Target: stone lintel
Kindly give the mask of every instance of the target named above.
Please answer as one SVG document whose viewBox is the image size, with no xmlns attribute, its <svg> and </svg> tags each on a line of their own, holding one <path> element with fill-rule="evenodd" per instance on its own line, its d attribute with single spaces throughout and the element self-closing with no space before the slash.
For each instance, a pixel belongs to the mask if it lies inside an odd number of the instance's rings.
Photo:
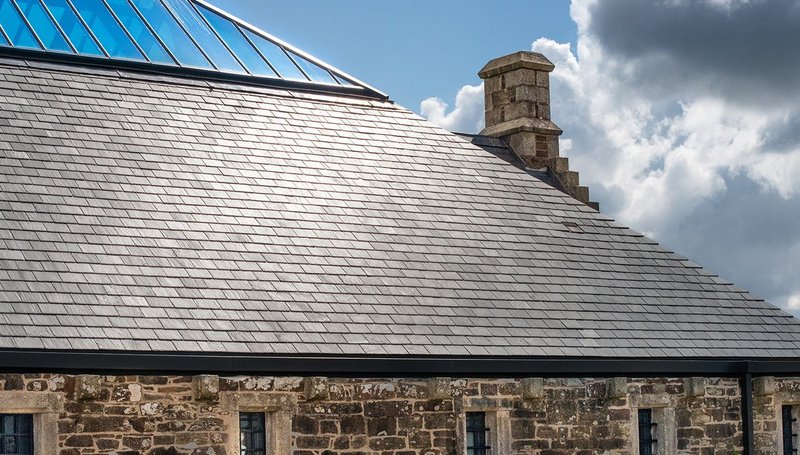
<svg viewBox="0 0 800 455">
<path fill-rule="evenodd" d="M 762 376 L 753 378 L 753 390 L 755 395 L 761 396 L 773 394 L 775 393 L 775 386 L 774 377 L 770 376 Z"/>
<path fill-rule="evenodd" d="M 198 375 L 193 377 L 193 391 L 195 400 L 204 401 L 217 401 L 219 392 L 219 376 L 215 375 Z"/>
<path fill-rule="evenodd" d="M 522 68 L 539 71 L 552 72 L 555 67 L 553 63 L 546 58 L 543 54 L 529 51 L 519 51 L 508 55 L 494 59 L 489 62 L 480 70 L 478 74 L 481 79 L 484 79 Z"/>
<path fill-rule="evenodd" d="M 435 377 L 427 379 L 428 399 L 449 399 L 452 395 L 452 385 L 450 377 Z"/>
<path fill-rule="evenodd" d="M 520 381 L 521 393 L 523 399 L 528 400 L 533 400 L 540 399 L 544 398 L 544 378 L 524 378 Z"/>
<path fill-rule="evenodd" d="M 304 392 L 306 400 L 309 401 L 324 400 L 329 398 L 328 377 L 306 377 L 304 380 Z"/>
<path fill-rule="evenodd" d="M 480 135 L 495 137 L 505 137 L 513 134 L 525 132 L 551 136 L 560 136 L 563 132 L 557 125 L 550 120 L 537 118 L 521 118 L 504 122 L 484 128 Z"/>
<path fill-rule="evenodd" d="M 628 392 L 628 377 L 615 377 L 606 379 L 607 398 L 621 398 L 627 396 Z"/>
<path fill-rule="evenodd" d="M 685 379 L 684 383 L 684 387 L 686 396 L 692 398 L 701 397 L 705 396 L 706 378 L 702 377 L 691 377 Z"/>
</svg>

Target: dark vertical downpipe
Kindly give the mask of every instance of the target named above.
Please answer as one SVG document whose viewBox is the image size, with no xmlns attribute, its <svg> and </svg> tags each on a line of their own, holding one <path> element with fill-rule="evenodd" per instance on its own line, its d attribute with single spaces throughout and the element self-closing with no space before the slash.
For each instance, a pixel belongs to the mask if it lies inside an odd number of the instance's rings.
<svg viewBox="0 0 800 455">
<path fill-rule="evenodd" d="M 753 403 L 752 376 L 748 363 L 746 372 L 741 379 L 742 407 L 743 441 L 744 455 L 755 455 L 754 438 L 753 409 Z"/>
</svg>

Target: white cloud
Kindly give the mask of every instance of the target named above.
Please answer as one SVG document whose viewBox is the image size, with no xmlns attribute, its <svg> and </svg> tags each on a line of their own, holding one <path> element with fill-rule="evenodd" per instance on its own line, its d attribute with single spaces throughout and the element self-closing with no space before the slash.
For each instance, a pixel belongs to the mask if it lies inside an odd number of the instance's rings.
<svg viewBox="0 0 800 455">
<path fill-rule="evenodd" d="M 788 308 L 791 310 L 796 311 L 800 311 L 800 294 L 792 296 L 788 299 Z"/>
<path fill-rule="evenodd" d="M 800 81 L 795 76 L 800 68 L 800 56 L 792 50 L 800 36 L 795 20 L 800 19 L 800 7 L 789 2 L 722 0 L 660 2 L 573 0 L 570 11 L 578 29 L 577 48 L 542 37 L 531 45 L 557 64 L 552 77 L 553 120 L 565 131 L 562 149 L 605 212 L 741 285 L 800 316 L 800 231 L 793 228 L 800 220 Z M 473 116 L 483 111 L 483 98 L 474 86 L 464 86 L 459 93 L 454 111 L 446 115 L 446 105 L 436 98 L 423 101 L 422 114 L 441 126 L 459 125 L 462 129 L 477 122 Z M 647 24 L 624 26 L 630 13 Z M 717 37 L 700 41 L 697 36 Z"/>
<path fill-rule="evenodd" d="M 460 89 L 456 97 L 455 107 L 451 112 L 447 112 L 448 105 L 439 98 L 433 97 L 423 100 L 420 107 L 422 115 L 435 124 L 451 131 L 462 132 L 476 132 L 481 130 L 484 124 L 483 91 L 483 83 L 476 86 L 466 85 Z"/>
</svg>

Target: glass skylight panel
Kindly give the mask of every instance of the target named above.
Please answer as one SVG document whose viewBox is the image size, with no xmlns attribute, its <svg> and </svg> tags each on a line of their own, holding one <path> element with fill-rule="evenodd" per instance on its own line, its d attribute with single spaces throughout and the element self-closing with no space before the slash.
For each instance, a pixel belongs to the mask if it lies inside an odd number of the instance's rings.
<svg viewBox="0 0 800 455">
<path fill-rule="evenodd" d="M 151 65 L 156 71 L 193 77 L 232 78 L 239 82 L 251 79 L 253 83 L 272 84 L 268 79 L 301 82 L 305 84 L 279 84 L 283 87 L 293 86 L 307 88 L 309 84 L 319 84 L 318 90 L 332 90 L 344 93 L 363 94 L 385 98 L 386 96 L 291 46 L 215 7 L 208 0 L 0 0 L 0 56 L 9 52 L 8 48 L 16 48 L 25 55 L 32 53 L 51 54 L 50 58 L 62 62 L 76 54 L 97 59 L 76 59 L 76 63 L 115 66 L 114 61 L 126 60 L 115 64 L 127 68 L 131 65 Z"/>
<path fill-rule="evenodd" d="M 197 5 L 198 9 L 202 15 L 224 41 L 227 46 L 232 50 L 250 73 L 256 75 L 261 76 L 276 77 L 275 73 L 268 65 L 255 48 L 249 43 L 240 30 L 239 27 L 229 20 L 209 10 L 201 5 Z"/>
<path fill-rule="evenodd" d="M 65 52 L 72 52 L 72 49 L 62 34 L 49 14 L 38 0 L 16 0 L 20 9 L 46 49 Z"/>
<path fill-rule="evenodd" d="M 97 0 L 71 0 L 80 15 L 108 53 L 112 57 L 141 60 L 145 59 L 115 18 L 101 1 Z"/>
<path fill-rule="evenodd" d="M 338 84 L 335 78 L 326 70 L 320 67 L 314 63 L 295 53 L 288 51 L 294 61 L 299 65 L 306 74 L 312 81 L 333 84 Z"/>
<path fill-rule="evenodd" d="M 153 62 L 171 64 L 175 64 L 174 60 L 164 48 L 145 23 L 137 11 L 136 12 L 127 0 L 106 0 L 112 11 L 127 30 L 145 54 L 148 59 Z"/>
<path fill-rule="evenodd" d="M 41 49 L 40 45 L 30 29 L 23 19 L 16 7 L 11 0 L 0 0 L 0 23 L 8 38 L 13 46 Z"/>
<path fill-rule="evenodd" d="M 78 53 L 90 55 L 103 56 L 104 54 L 75 13 L 65 0 L 44 0 L 44 3 L 54 18 L 75 48 Z"/>
<path fill-rule="evenodd" d="M 242 66 L 200 16 L 191 4 L 185 0 L 165 0 L 165 3 L 171 10 L 184 27 L 191 35 L 218 69 L 226 71 L 239 72 L 245 72 Z"/>
<path fill-rule="evenodd" d="M 133 0 L 134 4 L 175 57 L 181 65 L 213 69 L 212 65 L 186 33 L 171 14 L 159 0 Z"/>
<path fill-rule="evenodd" d="M 286 52 L 280 47 L 274 43 L 256 34 L 249 30 L 243 29 L 249 40 L 254 44 L 275 70 L 279 73 L 278 75 L 283 78 L 304 81 L 309 80 L 302 72 L 296 64 L 291 60 Z"/>
</svg>

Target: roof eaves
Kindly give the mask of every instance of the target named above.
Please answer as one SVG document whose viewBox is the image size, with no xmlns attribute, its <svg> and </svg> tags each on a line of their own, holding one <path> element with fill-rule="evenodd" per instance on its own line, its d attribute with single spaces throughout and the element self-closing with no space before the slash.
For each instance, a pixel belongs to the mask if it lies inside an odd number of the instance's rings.
<svg viewBox="0 0 800 455">
<path fill-rule="evenodd" d="M 440 376 L 463 377 L 467 376 L 542 377 L 655 377 L 667 375 L 691 376 L 738 377 L 748 374 L 755 376 L 800 376 L 800 358 L 694 358 L 550 357 L 412 356 L 319 356 L 257 355 L 213 353 L 164 353 L 142 352 L 0 350 L 0 373 L 20 372 L 63 372 L 135 374 L 211 373 L 228 374 L 323 375 L 342 377 L 372 375 L 384 377 L 406 377 L 411 372 L 420 376 Z"/>
</svg>

